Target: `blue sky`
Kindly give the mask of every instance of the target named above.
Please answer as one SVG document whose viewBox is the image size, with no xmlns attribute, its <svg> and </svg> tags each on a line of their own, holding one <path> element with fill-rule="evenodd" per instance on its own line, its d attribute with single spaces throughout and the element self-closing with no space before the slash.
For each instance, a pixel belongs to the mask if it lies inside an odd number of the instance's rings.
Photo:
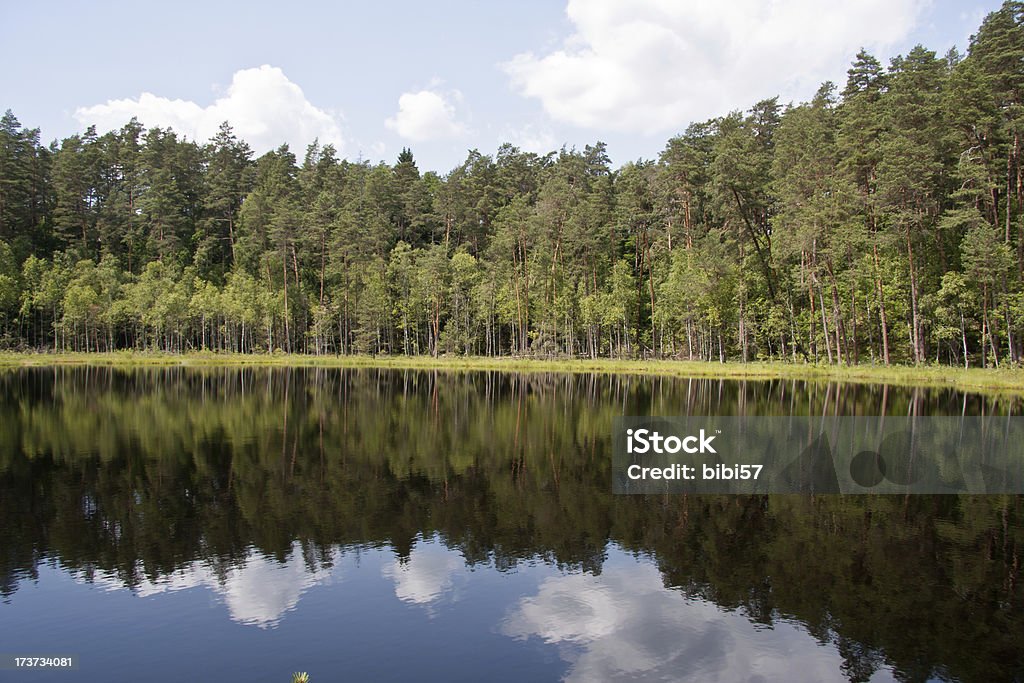
<svg viewBox="0 0 1024 683">
<path fill-rule="evenodd" d="M 1001 4 L 994 0 L 864 0 L 831 4 L 817 0 L 738 0 L 728 3 L 634 0 L 525 1 L 500 3 L 435 0 L 430 3 L 396 2 L 351 3 L 181 2 L 148 5 L 136 2 L 5 2 L 0 33 L 0 110 L 10 108 L 24 125 L 41 128 L 43 141 L 63 138 L 95 123 L 100 131 L 120 127 L 134 114 L 146 125 L 172 126 L 189 137 L 206 140 L 226 117 L 258 153 L 287 141 L 300 157 L 313 137 L 336 144 L 343 157 L 393 161 L 403 146 L 410 146 L 422 170 L 449 171 L 473 148 L 492 154 L 503 141 L 537 152 L 606 141 L 614 164 L 657 156 L 669 138 L 692 122 L 746 108 L 761 98 L 779 94 L 783 102 L 808 100 L 823 80 L 843 81 L 852 56 L 863 45 L 885 62 L 919 43 L 942 54 L 955 44 L 962 51 L 984 16 Z"/>
</svg>

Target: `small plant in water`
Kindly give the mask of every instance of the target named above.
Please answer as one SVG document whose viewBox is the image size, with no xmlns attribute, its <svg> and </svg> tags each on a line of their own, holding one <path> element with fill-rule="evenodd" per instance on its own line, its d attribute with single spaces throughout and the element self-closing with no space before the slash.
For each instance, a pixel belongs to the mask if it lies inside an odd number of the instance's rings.
<svg viewBox="0 0 1024 683">
<path fill-rule="evenodd" d="M 296 672 L 292 674 L 292 679 L 291 683 L 309 683 L 309 677 L 308 673 L 304 672 Z"/>
</svg>

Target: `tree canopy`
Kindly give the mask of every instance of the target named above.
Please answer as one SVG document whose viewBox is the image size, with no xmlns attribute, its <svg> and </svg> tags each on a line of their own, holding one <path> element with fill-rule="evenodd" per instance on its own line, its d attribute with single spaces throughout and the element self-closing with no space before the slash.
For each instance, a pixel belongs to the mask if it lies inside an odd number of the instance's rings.
<svg viewBox="0 0 1024 683">
<path fill-rule="evenodd" d="M 92 128 L 47 147 L 9 111 L 0 119 L 0 343 L 8 348 L 284 351 L 321 354 L 449 354 L 777 359 L 831 363 L 894 362 L 990 365 L 1020 362 L 1024 335 L 1024 175 L 1021 164 L 1021 131 L 1024 126 L 1024 3 L 1008 2 L 984 20 L 964 56 L 916 47 L 885 66 L 863 49 L 854 58 L 845 85 L 824 84 L 809 103 L 781 104 L 776 97 L 684 129 L 655 160 L 638 160 L 613 170 L 603 142 L 539 155 L 505 144 L 493 156 L 471 149 L 464 162 L 443 176 L 420 170 L 411 149 L 404 148 L 392 164 L 340 159 L 334 147 L 312 143 L 302 156 L 284 146 L 257 158 L 226 122 L 213 139 L 202 145 L 165 128 L 146 130 L 136 120 L 101 136 Z"/>
</svg>

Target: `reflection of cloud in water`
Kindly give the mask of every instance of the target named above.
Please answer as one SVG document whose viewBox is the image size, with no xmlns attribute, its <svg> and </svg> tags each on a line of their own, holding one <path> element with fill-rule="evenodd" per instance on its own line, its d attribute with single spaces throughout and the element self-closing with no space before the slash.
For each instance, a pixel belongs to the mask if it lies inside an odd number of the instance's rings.
<svg viewBox="0 0 1024 683">
<path fill-rule="evenodd" d="M 457 552 L 448 549 L 439 541 L 433 540 L 429 542 L 420 542 L 412 550 L 407 561 L 401 562 L 397 558 L 389 565 L 383 567 L 382 574 L 395 582 L 395 594 L 402 601 L 416 604 L 425 605 L 433 603 L 452 590 L 455 576 L 466 572 L 464 560 Z"/>
<path fill-rule="evenodd" d="M 571 681 L 642 680 L 757 681 L 846 681 L 841 669 L 842 660 L 834 646 L 821 644 L 798 625 L 780 620 L 771 628 L 753 625 L 741 612 L 725 611 L 708 601 L 685 598 L 681 593 L 665 588 L 657 568 L 647 563 L 624 567 L 606 567 L 600 576 L 578 574 L 545 578 L 535 596 L 522 598 L 500 627 L 504 634 L 518 638 L 538 637 L 549 643 L 562 646 L 563 657 L 574 664 L 565 679 Z M 880 670 L 872 680 L 893 680 L 890 672 Z"/>
<path fill-rule="evenodd" d="M 173 574 L 153 581 L 146 578 L 132 589 L 138 596 L 145 597 L 162 593 L 204 586 L 221 596 L 228 609 L 231 619 L 239 623 L 259 626 L 263 628 L 276 626 L 287 611 L 295 608 L 302 593 L 314 585 L 327 582 L 331 577 L 331 570 L 321 568 L 311 572 L 303 560 L 301 547 L 295 543 L 289 556 L 283 563 L 256 552 L 251 553 L 243 564 L 232 566 L 223 571 L 221 576 L 206 563 L 196 562 Z M 111 589 L 123 588 L 125 584 L 112 577 L 97 577 L 95 583 Z"/>
</svg>

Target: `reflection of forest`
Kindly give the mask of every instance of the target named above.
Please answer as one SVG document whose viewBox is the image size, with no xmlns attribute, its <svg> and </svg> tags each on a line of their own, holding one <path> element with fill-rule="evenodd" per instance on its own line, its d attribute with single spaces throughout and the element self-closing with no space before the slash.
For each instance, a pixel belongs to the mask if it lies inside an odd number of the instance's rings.
<svg viewBox="0 0 1024 683">
<path fill-rule="evenodd" d="M 934 414 L 1021 413 L 1020 399 L 993 399 L 944 391 L 779 382 L 729 382 L 628 377 L 318 370 L 150 370 L 130 372 L 94 369 L 21 371 L 0 375 L 0 590 L 7 597 L 48 558 L 77 573 L 113 572 L 128 586 L 163 576 L 199 559 L 226 574 L 255 548 L 284 559 L 299 547 L 310 570 L 330 564 L 336 545 L 387 544 L 406 557 L 418 536 L 437 535 L 471 564 L 488 562 L 501 569 L 531 558 L 599 573 L 608 541 L 655 558 L 668 585 L 744 612 L 765 625 L 782 617 L 799 619 L 819 638 L 837 643 L 853 680 L 864 680 L 884 660 L 910 681 L 934 675 L 971 680 L 1003 680 L 1024 675 L 1024 594 L 1019 581 L 1024 532 L 1022 497 L 728 497 L 644 497 L 611 495 L 609 446 L 612 418 L 622 414 Z"/>
</svg>

